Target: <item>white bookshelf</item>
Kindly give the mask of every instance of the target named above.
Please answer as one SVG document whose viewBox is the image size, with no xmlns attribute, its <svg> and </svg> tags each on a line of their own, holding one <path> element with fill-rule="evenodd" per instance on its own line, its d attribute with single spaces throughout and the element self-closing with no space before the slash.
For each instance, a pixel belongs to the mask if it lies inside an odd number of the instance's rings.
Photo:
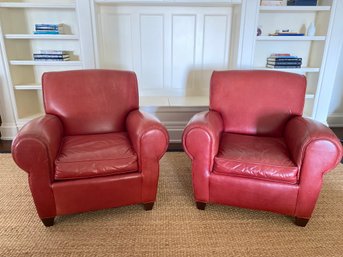
<svg viewBox="0 0 343 257">
<path fill-rule="evenodd" d="M 256 36 L 256 40 L 259 41 L 325 41 L 327 37 L 323 36 Z"/>
<path fill-rule="evenodd" d="M 43 108 L 41 86 L 41 77 L 44 72 L 53 71 L 80 69 L 84 67 L 82 56 L 80 37 L 80 32 L 79 19 L 82 18 L 78 15 L 77 4 L 74 0 L 46 1 L 27 0 L 25 1 L 0 1 L 0 43 L 9 90 L 15 119 L 19 127 L 29 120 L 42 114 Z M 70 52 L 70 61 L 37 61 L 33 60 L 33 53 L 39 53 L 40 50 L 62 50 Z M 39 23 L 63 24 L 65 34 L 59 34 L 55 35 L 47 34 L 33 34 L 34 25 Z"/>
<path fill-rule="evenodd" d="M 331 10 L 331 6 L 260 6 L 259 9 L 260 12 L 316 12 L 329 11 Z"/>
<path fill-rule="evenodd" d="M 320 70 L 320 68 L 316 67 L 305 67 L 289 69 L 275 69 L 264 67 L 255 67 L 255 69 L 266 70 L 272 70 L 288 72 L 301 73 L 299 74 L 308 73 L 318 73 Z"/>
<path fill-rule="evenodd" d="M 6 39 L 11 39 L 15 40 L 17 39 L 36 40 L 34 39 L 41 40 L 77 40 L 80 38 L 76 35 L 66 35 L 62 34 L 58 35 L 53 35 L 35 34 L 5 34 L 4 37 Z"/>
<path fill-rule="evenodd" d="M 57 3 L 59 2 L 53 3 L 45 3 L 43 2 L 39 3 L 31 2 L 33 3 L 27 2 L 0 2 L 0 8 L 21 8 L 25 9 L 29 8 L 40 9 L 75 9 L 76 6 L 75 3 L 71 2 L 72 3 Z"/>
<path fill-rule="evenodd" d="M 43 61 L 25 60 L 9 60 L 10 64 L 12 65 L 19 66 L 17 65 L 24 66 L 81 66 L 82 64 L 82 62 L 78 61 Z"/>
<path fill-rule="evenodd" d="M 307 91 L 305 105 L 305 114 L 310 117 L 317 118 L 318 105 L 317 104 L 322 92 L 320 87 L 324 86 L 322 79 L 326 60 L 326 49 L 331 37 L 332 17 L 334 14 L 336 0 L 330 0 L 328 1 L 319 1 L 317 6 L 257 6 L 257 12 L 255 26 L 261 28 L 262 32 L 262 36 L 255 36 L 255 43 L 252 53 L 252 65 L 254 69 L 271 70 L 275 70 L 287 72 L 291 72 L 305 75 L 307 78 Z M 291 69 L 276 69 L 266 68 L 267 58 L 274 53 L 288 53 L 302 58 L 302 67 Z M 288 30 L 293 32 L 306 34 L 303 36 L 269 36 L 277 31 Z M 316 27 L 316 34 L 313 36 L 307 36 L 307 29 L 312 22 Z"/>
</svg>

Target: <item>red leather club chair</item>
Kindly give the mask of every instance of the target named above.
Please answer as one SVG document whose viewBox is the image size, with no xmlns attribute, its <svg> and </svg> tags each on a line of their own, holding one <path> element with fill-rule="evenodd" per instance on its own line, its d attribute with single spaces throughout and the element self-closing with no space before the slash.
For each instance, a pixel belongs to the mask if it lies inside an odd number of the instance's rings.
<svg viewBox="0 0 343 257">
<path fill-rule="evenodd" d="M 295 217 L 295 224 L 305 226 L 311 216 L 321 189 L 323 175 L 336 167 L 342 156 L 342 147 L 339 141 L 330 129 L 318 122 L 302 117 L 306 86 L 306 80 L 304 76 L 291 73 L 272 71 L 222 71 L 213 73 L 211 80 L 210 93 L 210 104 L 209 111 L 196 114 L 191 120 L 184 131 L 183 138 L 184 149 L 192 161 L 192 173 L 194 194 L 196 203 L 198 209 L 205 209 L 206 203 L 214 203 L 275 212 Z"/>
<path fill-rule="evenodd" d="M 12 153 L 14 160 L 20 168 L 28 173 L 29 185 L 38 214 L 45 226 L 53 226 L 55 216 L 96 210 L 134 204 L 143 203 L 146 210 L 151 210 L 155 201 L 159 174 L 159 161 L 167 149 L 168 141 L 168 134 L 166 130 L 157 119 L 146 113 L 139 111 L 138 89 L 136 76 L 133 72 L 106 70 L 80 70 L 78 71 L 50 72 L 44 74 L 42 80 L 45 115 L 30 122 L 23 127 L 17 135 L 12 145 Z"/>
</svg>

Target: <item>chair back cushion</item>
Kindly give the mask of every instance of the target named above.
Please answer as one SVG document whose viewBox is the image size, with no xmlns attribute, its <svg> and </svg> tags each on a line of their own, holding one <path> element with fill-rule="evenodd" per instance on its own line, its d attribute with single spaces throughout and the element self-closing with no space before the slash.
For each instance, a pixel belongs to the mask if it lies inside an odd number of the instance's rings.
<svg viewBox="0 0 343 257">
<path fill-rule="evenodd" d="M 302 115 L 303 111 L 306 88 L 306 80 L 305 76 L 287 72 L 273 71 L 244 70 L 236 71 L 216 71 L 212 74 L 210 92 L 210 109 L 219 112 L 222 116 L 224 123 L 224 128 L 225 132 L 245 134 L 276 136 L 282 136 L 287 121 L 292 117 L 298 115 Z"/>
<path fill-rule="evenodd" d="M 137 81 L 135 73 L 126 71 L 102 70 L 77 70 L 75 71 L 51 72 L 44 73 L 42 79 L 44 106 L 46 113 L 58 116 L 63 123 L 65 135 L 76 135 L 118 132 L 125 131 L 125 122 L 127 115 L 131 110 L 138 109 L 138 90 Z"/>
</svg>

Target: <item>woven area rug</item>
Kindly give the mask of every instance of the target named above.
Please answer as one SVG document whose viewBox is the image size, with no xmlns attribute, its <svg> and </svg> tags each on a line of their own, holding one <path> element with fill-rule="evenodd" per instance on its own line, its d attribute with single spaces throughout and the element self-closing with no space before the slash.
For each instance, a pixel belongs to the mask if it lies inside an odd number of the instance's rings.
<svg viewBox="0 0 343 257">
<path fill-rule="evenodd" d="M 286 257 L 299 256 L 343 257 L 343 165 L 339 166 L 332 172 L 326 175 L 322 192 L 312 219 L 305 228 L 297 227 L 290 217 L 271 213 L 216 205 L 208 205 L 205 211 L 198 211 L 193 203 L 190 167 L 190 162 L 184 153 L 167 153 L 161 161 L 161 172 L 159 184 L 158 199 L 152 211 L 144 211 L 141 205 L 130 206 L 57 218 L 54 226 L 49 228 L 44 227 L 37 216 L 27 183 L 27 174 L 16 167 L 9 154 L 0 154 L 0 256 L 240 256 Z"/>
</svg>

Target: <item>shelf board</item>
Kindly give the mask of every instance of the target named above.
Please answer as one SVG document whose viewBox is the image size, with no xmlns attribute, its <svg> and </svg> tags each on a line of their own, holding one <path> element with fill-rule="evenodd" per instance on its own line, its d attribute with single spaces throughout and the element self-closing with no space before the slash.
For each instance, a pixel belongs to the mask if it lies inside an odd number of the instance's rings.
<svg viewBox="0 0 343 257">
<path fill-rule="evenodd" d="M 41 84 L 19 84 L 21 85 L 16 85 L 13 87 L 17 90 L 41 90 L 42 88 Z"/>
<path fill-rule="evenodd" d="M 324 36 L 256 36 L 256 40 L 259 41 L 325 41 L 326 37 Z"/>
<path fill-rule="evenodd" d="M 306 94 L 305 97 L 305 99 L 314 99 L 315 97 L 315 95 L 313 94 Z"/>
<path fill-rule="evenodd" d="M 264 67 L 256 67 L 255 69 L 261 70 L 265 70 L 282 71 L 286 72 L 303 73 L 315 73 L 320 71 L 320 68 L 314 67 L 308 67 L 296 68 L 280 69 L 276 69 Z"/>
<path fill-rule="evenodd" d="M 277 12 L 275 11 L 284 12 L 314 12 L 325 11 L 329 11 L 331 10 L 331 6 L 260 6 L 259 9 L 262 12 Z"/>
<path fill-rule="evenodd" d="M 10 63 L 12 65 L 22 65 L 41 66 L 80 66 L 83 64 L 79 61 L 42 61 L 24 60 L 11 60 Z"/>
<path fill-rule="evenodd" d="M 64 40 L 77 40 L 79 36 L 75 35 L 56 35 L 34 34 L 5 34 L 5 39 L 39 39 Z"/>
<path fill-rule="evenodd" d="M 74 3 L 57 3 L 59 2 L 53 3 L 43 3 L 45 2 L 38 3 L 34 3 L 16 2 L 1 2 L 0 4 L 0 8 L 35 8 L 54 9 L 72 9 L 76 8 L 76 4 Z"/>
<path fill-rule="evenodd" d="M 168 0 L 160 1 L 152 0 L 148 1 L 144 0 L 96 0 L 94 1 L 96 4 L 111 5 L 118 5 L 122 4 L 133 5 L 152 5 L 156 6 L 171 5 L 195 6 L 201 5 L 202 6 L 224 6 L 237 4 L 241 4 L 242 0 L 217 0 L 213 1 L 207 0 L 198 0 L 194 1 L 180 0 Z"/>
</svg>

